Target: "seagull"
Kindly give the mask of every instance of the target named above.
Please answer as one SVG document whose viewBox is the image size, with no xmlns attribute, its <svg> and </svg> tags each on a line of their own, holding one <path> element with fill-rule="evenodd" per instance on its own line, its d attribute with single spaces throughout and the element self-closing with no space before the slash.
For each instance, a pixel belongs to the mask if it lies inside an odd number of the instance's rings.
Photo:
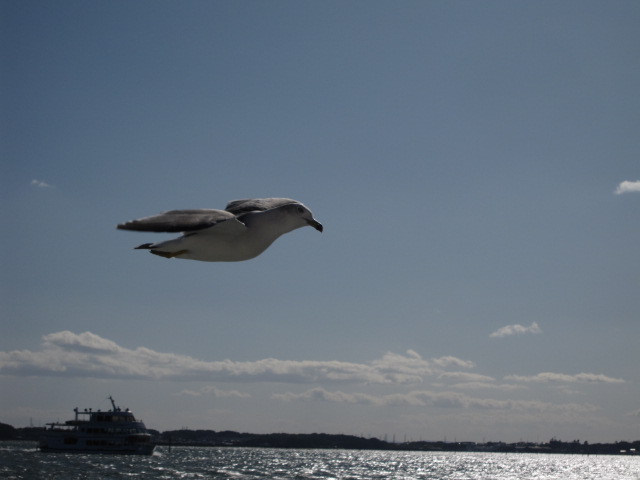
<svg viewBox="0 0 640 480">
<path fill-rule="evenodd" d="M 311 226 L 322 233 L 324 226 L 313 217 L 312 212 L 303 204 L 295 200 L 284 198 L 264 198 L 260 199 L 246 199 L 231 201 L 226 205 L 225 210 L 209 209 L 171 210 L 152 216 L 130 221 L 117 225 L 117 229 L 150 232 L 181 232 L 182 236 L 169 240 L 156 243 L 146 243 L 134 248 L 149 250 L 152 254 L 167 258 L 175 258 L 214 262 L 229 262 L 249 260 L 261 254 L 280 236 L 302 227 Z"/>
</svg>

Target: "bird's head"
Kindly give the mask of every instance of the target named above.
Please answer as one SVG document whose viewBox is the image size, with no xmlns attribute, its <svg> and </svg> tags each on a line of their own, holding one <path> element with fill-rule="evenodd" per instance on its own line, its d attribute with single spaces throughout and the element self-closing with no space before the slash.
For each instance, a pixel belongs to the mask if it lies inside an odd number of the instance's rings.
<svg viewBox="0 0 640 480">
<path fill-rule="evenodd" d="M 304 205 L 298 202 L 295 202 L 285 206 L 284 208 L 288 215 L 297 220 L 296 223 L 300 223 L 296 228 L 302 227 L 307 225 L 311 226 L 320 232 L 322 232 L 323 228 L 322 224 L 315 219 L 312 212 Z"/>
</svg>

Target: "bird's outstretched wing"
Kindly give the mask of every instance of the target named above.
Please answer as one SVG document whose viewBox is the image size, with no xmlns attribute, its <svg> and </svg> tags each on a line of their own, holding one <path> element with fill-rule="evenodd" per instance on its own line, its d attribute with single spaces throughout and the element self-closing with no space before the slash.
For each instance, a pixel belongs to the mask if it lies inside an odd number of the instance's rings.
<svg viewBox="0 0 640 480">
<path fill-rule="evenodd" d="M 191 210 L 174 210 L 161 213 L 157 215 L 130 221 L 117 225 L 117 229 L 154 232 L 192 232 L 202 230 L 208 228 L 225 221 L 231 220 L 239 226 L 243 226 L 236 218 L 233 212 L 214 209 L 195 209 Z"/>
<path fill-rule="evenodd" d="M 299 203 L 295 200 L 284 198 L 263 198 L 259 199 L 245 199 L 230 201 L 225 208 L 226 211 L 238 216 L 250 212 L 270 210 L 282 206 L 290 204 Z"/>
</svg>

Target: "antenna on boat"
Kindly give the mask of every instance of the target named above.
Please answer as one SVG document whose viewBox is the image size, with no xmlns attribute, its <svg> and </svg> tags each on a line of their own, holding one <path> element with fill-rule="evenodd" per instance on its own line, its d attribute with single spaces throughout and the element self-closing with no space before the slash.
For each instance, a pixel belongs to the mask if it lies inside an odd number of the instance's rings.
<svg viewBox="0 0 640 480">
<path fill-rule="evenodd" d="M 110 394 L 107 398 L 110 400 L 112 405 L 113 411 L 117 411 L 118 409 L 116 405 L 114 400 Z"/>
</svg>

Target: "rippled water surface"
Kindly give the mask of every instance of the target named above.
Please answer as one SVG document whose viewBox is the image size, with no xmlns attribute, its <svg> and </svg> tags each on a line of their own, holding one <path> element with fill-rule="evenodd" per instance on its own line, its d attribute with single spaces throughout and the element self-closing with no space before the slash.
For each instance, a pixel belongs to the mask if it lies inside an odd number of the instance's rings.
<svg viewBox="0 0 640 480">
<path fill-rule="evenodd" d="M 640 456 L 591 456 L 536 454 L 458 453 L 275 449 L 176 447 L 170 450 L 161 448 L 153 455 L 146 457 L 130 456 L 40 453 L 33 444 L 17 442 L 0 442 L 0 478 L 5 479 L 221 479 L 255 480 L 260 479 L 292 479 L 301 480 L 330 479 L 353 480 L 395 479 L 516 480 L 532 479 L 541 480 L 640 480 Z"/>
</svg>

